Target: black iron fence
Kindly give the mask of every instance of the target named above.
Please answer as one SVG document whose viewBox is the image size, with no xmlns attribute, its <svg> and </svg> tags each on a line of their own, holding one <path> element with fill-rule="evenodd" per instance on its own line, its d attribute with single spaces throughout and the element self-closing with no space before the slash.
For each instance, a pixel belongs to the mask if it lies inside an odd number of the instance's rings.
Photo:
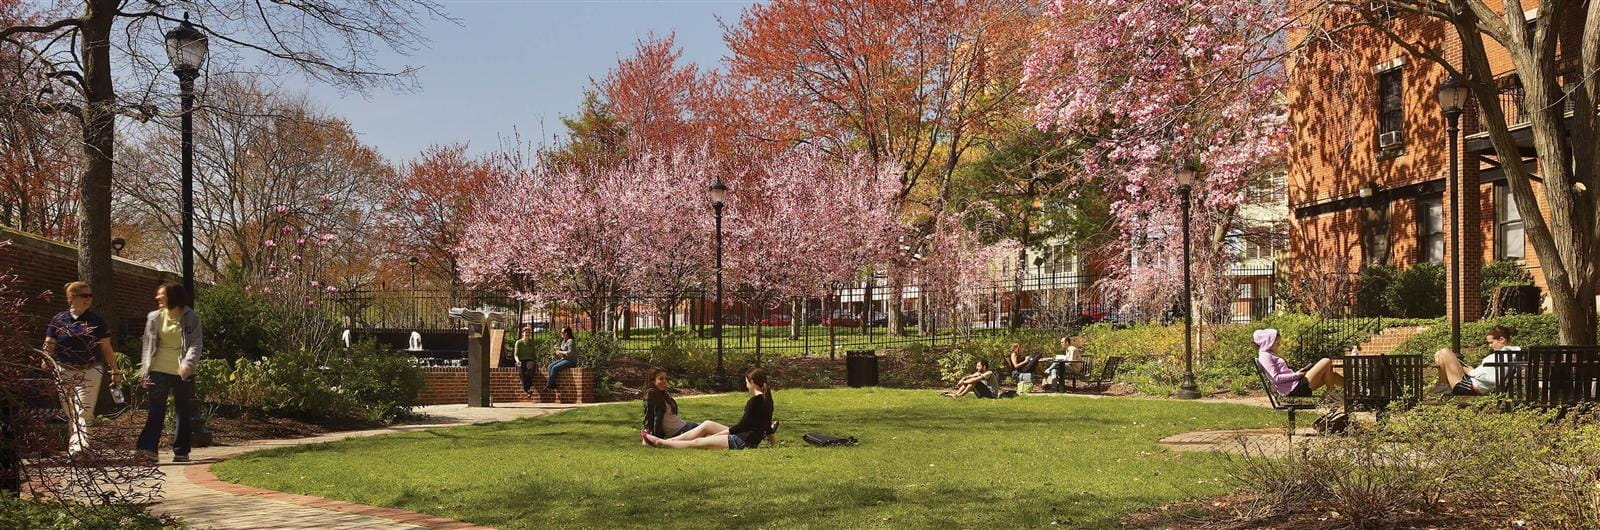
<svg viewBox="0 0 1600 530">
<path fill-rule="evenodd" d="M 884 278 L 833 289 L 829 296 L 756 305 L 728 295 L 720 309 L 706 291 L 693 290 L 673 296 L 631 294 L 613 297 L 597 315 L 574 302 L 532 303 L 505 292 L 410 290 L 349 291 L 338 294 L 334 302 L 347 326 L 358 331 L 403 336 L 411 332 L 455 336 L 463 326 L 447 315 L 451 307 L 487 308 L 505 313 L 515 323 L 545 333 L 568 326 L 581 331 L 615 331 L 624 351 L 639 352 L 665 347 L 698 350 L 714 347 L 716 315 L 722 315 L 724 349 L 769 354 L 841 354 L 847 350 L 899 346 L 911 344 L 948 345 L 985 332 L 1018 328 L 1070 330 L 1097 323 L 1120 325 L 1182 318 L 1176 308 L 1152 313 L 1135 312 L 1104 285 L 1105 276 L 1049 272 L 993 280 L 967 291 L 957 305 L 929 301 L 939 296 L 909 282 L 897 287 Z M 1275 308 L 1276 271 L 1272 267 L 1232 269 L 1234 297 L 1211 318 L 1242 323 L 1263 318 Z"/>
</svg>

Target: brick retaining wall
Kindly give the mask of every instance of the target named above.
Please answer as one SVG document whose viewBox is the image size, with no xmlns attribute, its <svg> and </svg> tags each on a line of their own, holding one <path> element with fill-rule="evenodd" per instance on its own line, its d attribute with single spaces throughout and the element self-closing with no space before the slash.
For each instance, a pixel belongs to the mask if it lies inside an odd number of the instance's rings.
<svg viewBox="0 0 1600 530">
<path fill-rule="evenodd" d="M 491 368 L 490 377 L 491 402 L 580 403 L 596 403 L 594 375 L 583 368 L 573 368 L 564 370 L 558 375 L 557 390 L 553 392 L 541 390 L 546 379 L 544 367 L 537 368 L 539 375 L 533 386 L 535 393 L 533 400 L 523 397 L 518 368 Z M 424 386 L 418 397 L 417 405 L 454 404 L 467 403 L 467 367 L 423 367 Z"/>
<path fill-rule="evenodd" d="M 41 336 L 49 318 L 68 307 L 62 289 L 66 283 L 79 279 L 77 265 L 77 250 L 75 246 L 6 228 L 0 226 L 0 239 L 11 243 L 0 248 L 0 273 L 17 274 L 19 294 L 29 297 L 23 304 L 21 310 L 26 320 L 25 325 Z M 156 307 L 153 298 L 156 289 L 166 279 L 177 279 L 177 275 L 159 270 L 122 258 L 113 258 L 114 286 L 90 286 L 100 295 L 93 308 L 96 312 L 121 321 L 108 321 L 119 342 L 131 336 L 136 340 L 141 332 L 144 316 Z M 136 322 L 134 330 L 125 329 L 130 319 Z M 48 291 L 51 297 L 42 299 L 34 296 Z M 111 301 L 113 305 L 107 308 L 102 301 Z"/>
</svg>

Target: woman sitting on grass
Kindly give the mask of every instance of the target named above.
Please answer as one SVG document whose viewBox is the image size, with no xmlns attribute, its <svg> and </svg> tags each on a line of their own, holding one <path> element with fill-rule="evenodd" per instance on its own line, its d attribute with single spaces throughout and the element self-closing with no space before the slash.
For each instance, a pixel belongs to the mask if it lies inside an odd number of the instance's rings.
<svg viewBox="0 0 1600 530">
<path fill-rule="evenodd" d="M 1333 370 L 1332 361 L 1324 357 L 1305 370 L 1297 371 L 1290 369 L 1285 361 L 1276 354 L 1278 331 L 1272 327 L 1255 331 L 1253 337 L 1255 343 L 1259 346 L 1257 363 L 1263 368 L 1274 391 L 1285 397 L 1311 397 L 1313 391 L 1327 385 L 1343 387 L 1343 377 Z"/>
<path fill-rule="evenodd" d="M 747 373 L 745 381 L 751 396 L 746 402 L 741 420 L 731 428 L 707 421 L 674 437 L 662 438 L 647 432 L 641 433 L 645 444 L 662 448 L 739 449 L 756 448 L 762 439 L 776 433 L 779 424 L 773 421 L 774 405 L 765 372 L 760 369 L 752 369 Z"/>
<path fill-rule="evenodd" d="M 992 381 L 994 374 L 989 368 L 986 360 L 980 359 L 975 362 L 975 372 L 960 379 L 955 389 L 941 394 L 947 397 L 959 397 L 971 392 L 980 398 L 997 398 L 997 391 Z"/>
<path fill-rule="evenodd" d="M 657 368 L 652 370 L 648 379 L 650 383 L 644 402 L 644 417 L 643 428 L 645 434 L 653 434 L 670 438 L 685 434 L 703 425 L 710 431 L 728 431 L 727 427 L 712 421 L 701 423 L 687 422 L 680 417 L 677 402 L 667 393 L 668 383 L 667 371 Z"/>
</svg>

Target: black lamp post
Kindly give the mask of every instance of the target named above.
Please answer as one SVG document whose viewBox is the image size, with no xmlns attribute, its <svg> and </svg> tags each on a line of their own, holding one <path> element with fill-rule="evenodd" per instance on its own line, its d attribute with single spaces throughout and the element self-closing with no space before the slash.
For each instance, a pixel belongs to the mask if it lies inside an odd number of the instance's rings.
<svg viewBox="0 0 1600 530">
<path fill-rule="evenodd" d="M 712 201 L 715 223 L 715 310 L 713 330 L 716 340 L 716 349 L 717 359 L 715 383 L 720 390 L 726 388 L 726 376 L 724 364 L 723 323 L 722 244 L 722 217 L 728 188 L 719 177 L 710 187 L 709 191 Z"/>
<path fill-rule="evenodd" d="M 1184 347 L 1184 372 L 1177 398 L 1182 399 L 1196 399 L 1200 397 L 1193 371 L 1192 306 L 1190 240 L 1190 197 L 1195 174 L 1194 170 L 1188 167 L 1182 167 L 1178 172 L 1179 189 L 1182 201 L 1180 206 L 1182 214 L 1181 225 L 1183 244 L 1183 298 L 1185 342 Z"/>
<path fill-rule="evenodd" d="M 114 237 L 112 240 L 111 245 L 114 255 L 120 256 L 121 252 L 126 248 L 126 239 L 121 237 Z"/>
<path fill-rule="evenodd" d="M 410 256 L 407 261 L 411 269 L 411 282 L 410 286 L 413 303 L 413 311 L 412 320 L 417 328 L 421 328 L 421 321 L 418 306 L 418 296 L 416 284 L 417 282 L 417 268 L 420 260 L 415 256 Z"/>
<path fill-rule="evenodd" d="M 194 95 L 194 82 L 207 56 L 208 50 L 208 38 L 189 23 L 187 12 L 183 23 L 165 34 L 165 47 L 175 73 L 179 80 L 182 109 L 181 121 L 182 163 L 182 190 L 181 205 L 182 227 L 182 272 L 184 288 L 190 293 L 194 293 L 193 188 L 193 133 L 192 114 Z"/>
<path fill-rule="evenodd" d="M 1436 95 L 1441 109 L 1447 119 L 1447 130 L 1449 149 L 1449 188 L 1451 196 L 1451 227 L 1450 231 L 1451 255 L 1451 343 L 1452 351 L 1461 354 L 1461 305 L 1463 300 L 1460 270 L 1462 246 L 1460 216 L 1462 209 L 1460 205 L 1461 192 L 1458 171 L 1458 145 L 1459 119 L 1469 94 L 1468 90 L 1456 77 L 1452 77 L 1438 87 Z"/>
</svg>

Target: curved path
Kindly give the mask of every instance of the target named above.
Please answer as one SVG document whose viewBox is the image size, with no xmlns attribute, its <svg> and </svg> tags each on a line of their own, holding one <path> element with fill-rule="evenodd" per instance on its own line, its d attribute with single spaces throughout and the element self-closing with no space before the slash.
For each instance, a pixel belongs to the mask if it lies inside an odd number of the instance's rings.
<svg viewBox="0 0 1600 530">
<path fill-rule="evenodd" d="M 489 408 L 469 408 L 462 405 L 419 406 L 415 411 L 421 416 L 416 422 L 379 429 L 341 432 L 308 438 L 252 441 L 243 445 L 197 448 L 191 453 L 192 462 L 185 464 L 165 462 L 171 455 L 163 452 L 161 468 L 165 475 L 162 501 L 151 507 L 152 512 L 176 516 L 194 528 L 273 529 L 482 528 L 470 523 L 391 508 L 381 508 L 309 496 L 285 493 L 222 482 L 209 471 L 213 463 L 248 452 L 270 448 L 329 442 L 348 438 L 517 419 L 545 415 L 571 409 L 575 405 L 549 405 L 526 403 L 508 403 Z"/>
</svg>

